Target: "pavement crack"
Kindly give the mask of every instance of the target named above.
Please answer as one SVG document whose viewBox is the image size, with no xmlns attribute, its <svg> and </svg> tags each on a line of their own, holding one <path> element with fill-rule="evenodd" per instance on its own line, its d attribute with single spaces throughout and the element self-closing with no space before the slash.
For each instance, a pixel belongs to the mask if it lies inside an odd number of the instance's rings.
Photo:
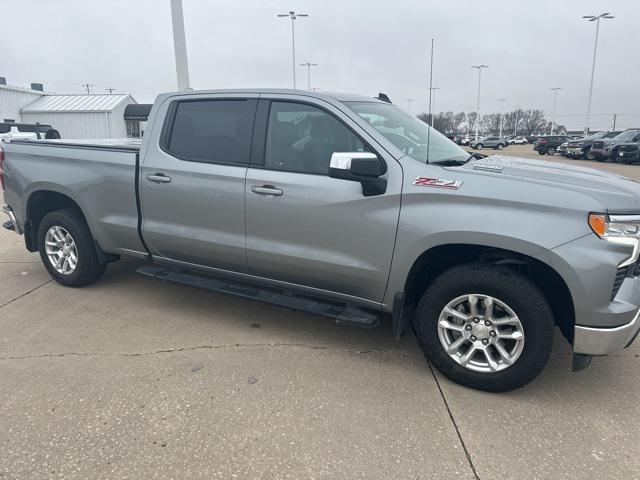
<svg viewBox="0 0 640 480">
<path fill-rule="evenodd" d="M 9 301 L 1 305 L 0 304 L 0 309 L 1 309 L 28 295 L 41 288 L 49 283 L 53 281 L 53 279 L 50 279 L 38 286 Z"/>
<path fill-rule="evenodd" d="M 439 381 L 430 362 L 427 362 L 428 365 L 436 384 L 445 406 L 458 438 L 463 449 L 468 462 L 471 469 L 476 480 L 480 480 L 480 478 L 473 462 L 471 456 L 463 439 L 459 428 L 451 410 L 447 400 L 442 389 Z"/>
<path fill-rule="evenodd" d="M 339 350 L 332 347 L 326 346 L 311 345 L 300 343 L 234 343 L 236 344 L 206 345 L 170 348 L 143 352 L 124 353 L 112 352 L 68 352 L 47 354 L 0 357 L 0 360 L 16 360 L 50 358 L 56 358 L 69 356 L 102 357 L 110 356 L 123 357 L 140 357 L 189 351 L 243 348 L 256 348 L 260 347 L 275 348 L 291 347 L 304 348 L 314 350 Z M 410 356 L 403 352 L 399 352 L 392 350 L 347 350 L 344 352 L 364 355 L 380 353 L 389 353 L 393 354 L 398 353 L 404 357 Z"/>
</svg>

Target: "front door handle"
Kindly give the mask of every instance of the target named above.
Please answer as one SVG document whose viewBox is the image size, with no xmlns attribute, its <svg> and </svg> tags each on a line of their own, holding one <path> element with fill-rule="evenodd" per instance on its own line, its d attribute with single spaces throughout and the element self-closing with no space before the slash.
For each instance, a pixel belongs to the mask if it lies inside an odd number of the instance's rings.
<svg viewBox="0 0 640 480">
<path fill-rule="evenodd" d="M 151 181 L 152 182 L 160 184 L 161 183 L 170 183 L 171 181 L 171 177 L 161 173 L 158 173 L 154 174 L 150 174 L 146 176 L 147 180 Z"/>
<path fill-rule="evenodd" d="M 271 185 L 263 185 L 261 186 L 252 186 L 251 189 L 252 192 L 257 194 L 264 195 L 280 196 L 283 195 L 283 190 L 277 188 Z"/>
</svg>

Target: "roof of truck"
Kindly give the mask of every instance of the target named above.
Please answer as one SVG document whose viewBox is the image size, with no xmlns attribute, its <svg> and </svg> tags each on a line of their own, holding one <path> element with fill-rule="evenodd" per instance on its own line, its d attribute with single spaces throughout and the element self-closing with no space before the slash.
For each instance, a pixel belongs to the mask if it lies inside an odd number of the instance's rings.
<svg viewBox="0 0 640 480">
<path fill-rule="evenodd" d="M 267 94 L 277 94 L 305 96 L 322 99 L 330 98 L 342 102 L 380 102 L 380 100 L 373 96 L 369 96 L 340 92 L 293 89 L 259 88 L 250 89 L 245 88 L 241 89 L 228 89 L 206 90 L 193 90 L 169 92 L 163 95 L 169 96 L 191 94 L 229 94 L 236 93 Z"/>
</svg>

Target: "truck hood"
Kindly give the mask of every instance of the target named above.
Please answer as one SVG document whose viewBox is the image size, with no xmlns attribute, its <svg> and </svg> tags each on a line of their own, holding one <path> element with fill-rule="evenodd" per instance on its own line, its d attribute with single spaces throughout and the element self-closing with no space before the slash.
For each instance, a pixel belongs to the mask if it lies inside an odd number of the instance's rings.
<svg viewBox="0 0 640 480">
<path fill-rule="evenodd" d="M 629 178 L 613 173 L 590 168 L 553 162 L 498 155 L 493 155 L 482 159 L 470 161 L 460 168 L 466 171 L 493 177 L 548 185 L 554 187 L 583 193 L 597 199 L 610 213 L 640 213 L 640 183 Z"/>
</svg>

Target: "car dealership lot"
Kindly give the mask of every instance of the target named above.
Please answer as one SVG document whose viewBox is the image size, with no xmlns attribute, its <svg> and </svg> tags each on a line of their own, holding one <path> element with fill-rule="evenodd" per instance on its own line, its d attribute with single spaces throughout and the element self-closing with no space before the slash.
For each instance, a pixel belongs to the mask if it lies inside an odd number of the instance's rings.
<svg viewBox="0 0 640 480">
<path fill-rule="evenodd" d="M 50 280 L 36 255 L 25 252 L 21 236 L 0 231 L 0 392 L 0 479 L 45 478 L 490 478 L 638 478 L 640 447 L 637 441 L 640 348 L 637 343 L 620 355 L 596 359 L 586 371 L 571 374 L 567 343 L 557 335 L 553 357 L 540 378 L 524 388 L 508 394 L 488 394 L 459 387 L 429 369 L 411 333 L 398 342 L 391 341 L 388 321 L 372 331 L 341 327 L 323 318 L 176 285 L 156 283 L 134 274 L 137 264 L 126 262 L 111 265 L 102 281 L 83 289 L 64 288 Z M 640 181 L 640 166 L 604 164 L 537 155 L 530 145 L 508 147 L 500 153 L 609 169 Z"/>
</svg>

